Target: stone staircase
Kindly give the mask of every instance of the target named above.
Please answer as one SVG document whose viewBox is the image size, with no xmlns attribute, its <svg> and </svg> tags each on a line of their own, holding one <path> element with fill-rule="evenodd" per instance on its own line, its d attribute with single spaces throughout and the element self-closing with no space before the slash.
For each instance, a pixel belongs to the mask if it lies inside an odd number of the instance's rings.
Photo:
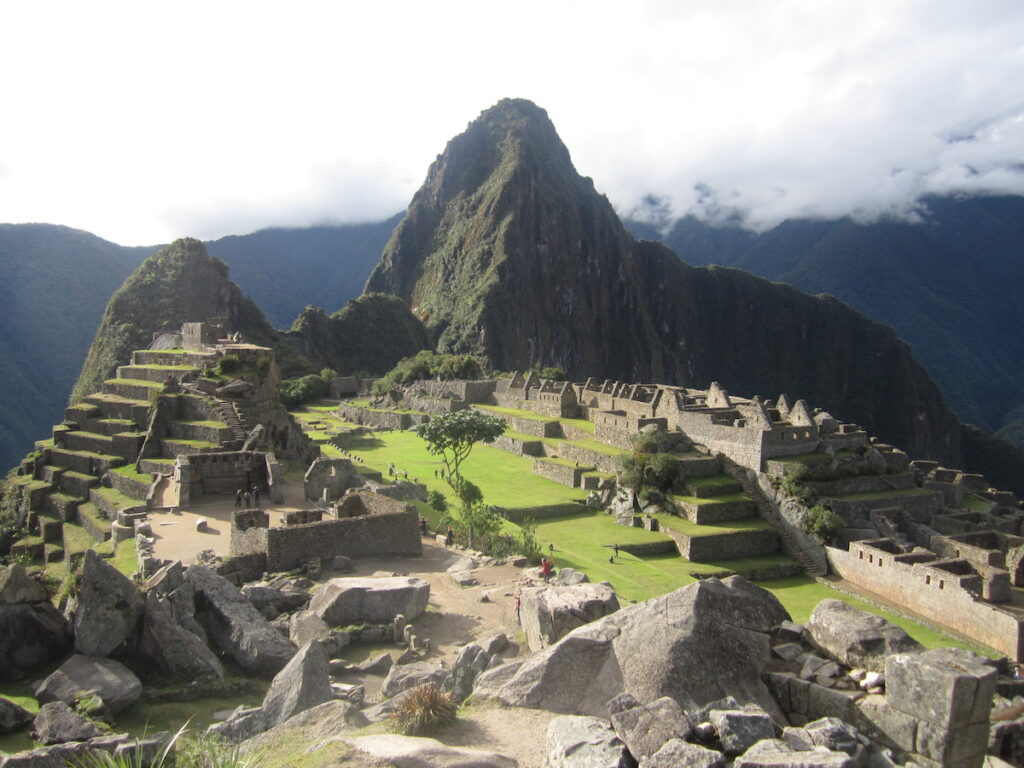
<svg viewBox="0 0 1024 768">
<path fill-rule="evenodd" d="M 721 457 L 723 470 L 737 482 L 745 494 L 751 498 L 756 506 L 758 514 L 765 520 L 769 522 L 778 535 L 783 550 L 792 557 L 812 576 L 824 576 L 826 573 L 806 551 L 789 531 L 786 524 L 774 507 L 765 497 L 761 490 L 748 476 L 747 470 L 726 457 Z"/>
</svg>

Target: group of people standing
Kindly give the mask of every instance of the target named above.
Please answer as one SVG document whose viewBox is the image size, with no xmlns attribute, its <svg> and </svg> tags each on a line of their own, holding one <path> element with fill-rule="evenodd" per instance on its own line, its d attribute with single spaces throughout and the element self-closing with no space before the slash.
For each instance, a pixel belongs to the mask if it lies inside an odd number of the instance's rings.
<svg viewBox="0 0 1024 768">
<path fill-rule="evenodd" d="M 260 493 L 259 487 L 255 485 L 249 490 L 237 489 L 235 497 L 235 508 L 248 508 L 252 507 L 261 508 Z"/>
</svg>

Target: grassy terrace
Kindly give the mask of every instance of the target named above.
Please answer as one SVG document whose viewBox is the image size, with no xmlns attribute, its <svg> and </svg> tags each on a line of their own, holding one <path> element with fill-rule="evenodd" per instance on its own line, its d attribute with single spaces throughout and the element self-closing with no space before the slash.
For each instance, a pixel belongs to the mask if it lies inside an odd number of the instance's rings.
<svg viewBox="0 0 1024 768">
<path fill-rule="evenodd" d="M 348 401 L 348 405 L 360 408 L 372 412 L 419 415 L 426 415 L 426 412 L 422 411 L 407 409 L 378 408 L 374 407 L 370 404 L 370 398 L 361 398 Z"/>
<path fill-rule="evenodd" d="M 545 553 L 550 543 L 556 567 L 575 567 L 587 573 L 593 582 L 606 580 L 612 583 L 623 602 L 644 600 L 691 583 L 697 576 L 761 569 L 793 561 L 781 555 L 702 563 L 687 562 L 676 553 L 638 557 L 622 552 L 610 563 L 612 545 L 639 544 L 668 541 L 667 534 L 617 525 L 611 516 L 598 512 L 582 511 L 578 514 L 537 521 L 537 537 Z M 533 458 L 516 456 L 482 444 L 475 449 L 463 467 L 465 476 L 481 487 L 487 502 L 509 508 L 558 504 L 585 497 L 586 492 L 560 485 L 531 473 Z M 451 499 L 449 487 L 433 473 L 442 466 L 438 459 L 426 452 L 424 443 L 412 432 L 385 432 L 348 438 L 346 448 L 363 459 L 367 468 L 379 470 L 387 480 L 389 463 L 425 483 L 430 490 L 439 490 Z M 778 596 L 796 621 L 806 621 L 815 604 L 824 598 L 837 598 L 895 622 L 927 647 L 962 644 L 912 621 L 879 610 L 804 576 L 759 582 Z M 723 533 L 766 528 L 768 524 L 758 518 L 746 521 L 733 521 L 714 526 L 697 526 L 677 517 L 672 522 L 688 532 Z M 416 506 L 436 525 L 438 516 L 422 503 Z M 342 456 L 332 445 L 321 446 L 325 455 Z M 506 521 L 506 527 L 513 532 L 517 527 Z M 703 498 L 694 502 L 715 503 Z"/>
<path fill-rule="evenodd" d="M 711 497 L 698 497 L 686 495 L 670 495 L 669 499 L 678 504 L 687 503 L 685 504 L 708 506 L 706 505 L 751 501 L 751 498 L 742 492 L 735 492 L 737 493 L 723 494 Z"/>
<path fill-rule="evenodd" d="M 140 379 L 127 379 L 115 378 L 111 379 L 105 380 L 104 384 L 116 384 L 127 385 L 144 386 L 156 390 L 161 390 L 164 386 L 162 382 L 156 382 Z"/>
<path fill-rule="evenodd" d="M 724 475 L 708 476 L 709 477 L 688 478 L 685 485 L 695 488 L 716 488 L 737 486 L 740 484 L 731 477 Z"/>
<path fill-rule="evenodd" d="M 585 470 L 586 471 L 594 468 L 568 459 L 566 459 L 555 457 L 539 457 L 535 460 L 551 464 Z"/>
<path fill-rule="evenodd" d="M 987 499 L 984 499 L 973 494 L 969 494 L 964 497 L 962 504 L 963 507 L 971 511 L 982 512 L 989 511 L 995 504 Z"/>
<path fill-rule="evenodd" d="M 152 478 L 149 473 L 141 473 L 136 471 L 134 464 L 127 464 L 122 466 L 113 468 L 112 471 L 129 478 L 149 485 L 152 481 Z"/>
<path fill-rule="evenodd" d="M 491 405 L 475 404 L 473 408 L 496 414 L 500 416 L 507 416 L 542 422 L 550 422 L 559 420 L 550 417 L 544 416 L 533 411 L 517 409 Z"/>
<path fill-rule="evenodd" d="M 107 502 L 113 509 L 118 509 L 137 506 L 143 502 L 137 499 L 128 496 L 112 488 L 100 487 L 94 487 L 91 491 L 91 496 L 101 498 Z"/>
<path fill-rule="evenodd" d="M 579 440 L 563 440 L 562 442 L 567 445 L 575 446 L 610 456 L 617 456 L 629 454 L 630 451 L 605 444 L 593 439 L 581 439 Z"/>
<path fill-rule="evenodd" d="M 664 513 L 657 513 L 653 515 L 664 528 L 671 529 L 693 537 L 716 535 L 726 535 L 739 532 L 752 531 L 772 530 L 772 526 L 760 517 L 724 522 L 713 525 L 692 523 L 687 519 Z"/>
</svg>

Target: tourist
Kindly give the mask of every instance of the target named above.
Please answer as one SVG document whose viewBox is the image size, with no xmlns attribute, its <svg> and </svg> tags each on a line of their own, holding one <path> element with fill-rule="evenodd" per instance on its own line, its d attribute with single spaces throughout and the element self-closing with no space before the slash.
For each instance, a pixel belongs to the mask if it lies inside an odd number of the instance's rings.
<svg viewBox="0 0 1024 768">
<path fill-rule="evenodd" d="M 260 509 L 260 491 L 258 487 L 254 485 L 252 489 L 253 502 L 255 507 Z"/>
<path fill-rule="evenodd" d="M 419 521 L 419 525 L 421 536 L 426 536 L 428 532 L 428 522 L 427 518 L 421 516 Z"/>
<path fill-rule="evenodd" d="M 552 563 L 547 557 L 541 559 L 541 574 L 546 585 L 548 583 L 552 572 Z"/>
<path fill-rule="evenodd" d="M 243 493 L 242 489 L 237 489 L 235 497 L 235 508 L 241 508 L 243 501 Z"/>
<path fill-rule="evenodd" d="M 617 543 L 613 545 L 614 555 L 616 558 L 619 554 L 619 546 Z"/>
<path fill-rule="evenodd" d="M 251 508 L 252 504 L 252 499 L 250 491 L 245 491 L 243 495 L 245 508 Z"/>
<path fill-rule="evenodd" d="M 515 615 L 517 624 L 521 624 L 521 594 L 517 593 L 515 596 L 514 607 Z"/>
<path fill-rule="evenodd" d="M 445 542 L 448 547 L 452 546 L 454 543 L 454 532 L 452 526 L 448 524 L 446 531 L 446 537 Z"/>
</svg>

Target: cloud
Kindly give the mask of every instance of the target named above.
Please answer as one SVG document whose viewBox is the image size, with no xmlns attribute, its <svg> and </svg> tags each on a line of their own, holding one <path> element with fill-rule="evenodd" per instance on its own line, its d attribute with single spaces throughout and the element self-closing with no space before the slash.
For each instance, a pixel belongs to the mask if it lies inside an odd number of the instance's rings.
<svg viewBox="0 0 1024 768">
<path fill-rule="evenodd" d="M 162 242 L 184 234 L 213 237 L 269 226 L 382 219 L 405 207 L 437 153 L 481 111 L 505 96 L 526 96 L 548 110 L 578 167 L 623 212 L 639 210 L 662 218 L 688 212 L 762 228 L 792 216 L 913 216 L 922 195 L 965 191 L 1024 193 L 1024 45 L 1024 4 L 1011 0 L 726 0 L 710 3 L 521 0 L 514 9 L 463 0 L 353 4 L 311 0 L 286 10 L 276 3 L 182 0 L 173 11 L 115 0 L 98 4 L 19 4 L 5 12 L 6 45 L 0 49 L 1 99 L 14 119 L 1 123 L 0 210 L 9 221 L 49 221 L 81 227 L 126 244 Z M 643 202 L 649 196 L 662 202 L 656 211 Z"/>
</svg>

